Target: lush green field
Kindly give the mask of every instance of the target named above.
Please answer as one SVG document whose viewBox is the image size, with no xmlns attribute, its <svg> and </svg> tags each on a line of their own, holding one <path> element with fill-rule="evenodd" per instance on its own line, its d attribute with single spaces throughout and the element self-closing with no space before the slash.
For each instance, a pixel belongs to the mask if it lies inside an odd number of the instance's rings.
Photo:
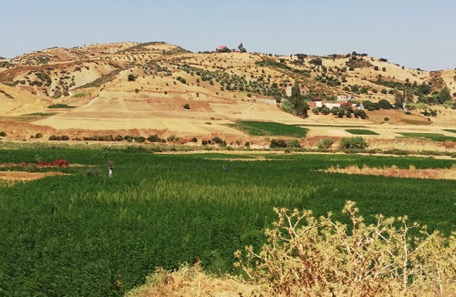
<svg viewBox="0 0 456 297">
<path fill-rule="evenodd" d="M 346 129 L 346 131 L 352 134 L 357 135 L 379 135 L 379 134 L 371 130 L 363 129 Z"/>
<path fill-rule="evenodd" d="M 241 130 L 245 131 L 251 135 L 260 136 L 280 136 L 301 137 L 305 137 L 308 130 L 304 128 L 292 125 L 288 125 L 279 123 L 271 122 L 242 121 L 235 124 L 234 127 Z"/>
<path fill-rule="evenodd" d="M 456 129 L 444 129 L 444 131 L 451 132 L 452 133 L 456 133 Z"/>
<path fill-rule="evenodd" d="M 265 155 L 266 161 L 242 161 L 256 156 L 207 154 L 201 155 L 159 155 L 138 149 L 115 150 L 111 149 L 86 150 L 42 148 L 38 149 L 0 150 L 0 162 L 35 162 L 39 160 L 50 161 L 57 158 L 67 159 L 70 163 L 91 166 L 60 169 L 71 175 L 47 178 L 0 189 L 0 296 L 119 296 L 141 282 L 158 266 L 173 268 L 184 262 L 191 262 L 197 257 L 201 258 L 203 267 L 210 271 L 233 272 L 234 251 L 249 244 L 259 247 L 264 239 L 262 231 L 275 219 L 272 207 L 311 209 L 318 215 L 331 211 L 339 213 L 346 200 L 355 200 L 368 221 L 373 222 L 372 214 L 382 213 L 388 216 L 408 215 L 410 219 L 446 233 L 456 230 L 456 189 L 454 181 L 406 179 L 324 173 L 316 170 L 332 166 L 367 165 L 371 167 L 391 166 L 425 168 L 452 167 L 456 162 L 429 158 L 363 156 L 349 155 Z M 107 160 L 114 161 L 114 176 L 108 177 Z"/>
<path fill-rule="evenodd" d="M 448 141 L 456 141 L 456 137 L 447 136 L 442 134 L 434 133 L 399 133 L 406 137 L 411 138 L 420 138 L 429 139 L 433 141 L 441 142 Z"/>
</svg>

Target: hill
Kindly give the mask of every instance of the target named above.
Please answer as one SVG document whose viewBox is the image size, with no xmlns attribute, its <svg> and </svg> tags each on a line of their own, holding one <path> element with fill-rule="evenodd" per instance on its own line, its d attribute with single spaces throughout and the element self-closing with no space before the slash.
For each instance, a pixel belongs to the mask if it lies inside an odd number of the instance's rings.
<svg viewBox="0 0 456 297">
<path fill-rule="evenodd" d="M 49 133 L 64 133 L 76 136 L 124 132 L 143 137 L 154 133 L 161 136 L 200 137 L 223 135 L 228 138 L 247 138 L 246 133 L 229 125 L 240 120 L 273 121 L 287 124 L 376 125 L 386 122 L 396 125 L 416 125 L 439 123 L 444 126 L 452 124 L 455 117 L 452 109 L 443 109 L 443 102 L 435 102 L 444 97 L 448 108 L 456 97 L 456 70 L 434 71 L 411 69 L 389 63 L 387 59 L 371 57 L 366 54 L 351 53 L 319 57 L 300 54 L 288 56 L 243 52 L 216 52 L 193 53 L 178 46 L 162 42 L 126 42 L 120 43 L 87 45 L 73 48 L 51 48 L 34 52 L 0 62 L 0 114 L 4 124 L 14 122 L 13 127 L 19 127 L 26 117 L 27 128 L 13 135 L 26 140 L 47 126 L 44 138 L 50 137 Z M 394 113 L 387 111 L 373 111 L 366 120 L 355 118 L 342 118 L 310 114 L 308 118 L 297 117 L 284 111 L 291 86 L 300 85 L 302 95 L 311 100 L 315 98 L 335 103 L 337 98 L 350 98 L 359 103 L 367 101 L 375 103 L 384 100 L 394 105 L 398 96 L 413 103 L 418 102 L 425 104 L 411 111 L 408 118 L 403 121 L 404 113 Z M 431 109 L 440 110 L 439 117 L 430 119 L 420 114 Z M 440 107 L 425 105 L 431 103 L 440 103 Z M 445 89 L 447 97 L 440 96 Z M 18 117 L 22 120 L 17 124 Z"/>
</svg>

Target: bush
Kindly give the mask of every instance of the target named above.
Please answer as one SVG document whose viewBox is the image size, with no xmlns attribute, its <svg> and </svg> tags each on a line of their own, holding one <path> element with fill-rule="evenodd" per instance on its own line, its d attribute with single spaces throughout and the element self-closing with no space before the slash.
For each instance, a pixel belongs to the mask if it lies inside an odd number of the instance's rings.
<svg viewBox="0 0 456 297">
<path fill-rule="evenodd" d="M 272 139 L 270 143 L 270 148 L 286 148 L 287 146 L 287 144 L 285 140 L 281 139 Z"/>
<path fill-rule="evenodd" d="M 326 216 L 316 216 L 310 211 L 294 211 L 290 213 L 287 209 L 274 209 L 278 217 L 272 228 L 265 231 L 267 242 L 258 252 L 251 246 L 246 247 L 245 253 L 238 251 L 234 254 L 238 260 L 236 266 L 244 270 L 248 278 L 266 285 L 272 296 L 453 296 L 456 290 L 455 280 L 456 274 L 454 267 L 456 259 L 456 231 L 447 239 L 438 232 L 428 233 L 426 227 L 420 227 L 417 223 L 409 224 L 407 217 L 387 218 L 381 215 L 376 215 L 376 223 L 367 225 L 353 201 L 347 201 L 342 211 L 347 217 L 343 223 L 335 221 L 330 213 Z M 415 237 L 410 234 L 411 229 L 418 229 Z"/>
<path fill-rule="evenodd" d="M 321 140 L 318 145 L 318 149 L 326 149 L 324 150 L 331 148 L 331 146 L 332 146 L 334 142 L 332 138 L 326 138 L 322 140 Z"/>
<path fill-rule="evenodd" d="M 342 138 L 340 142 L 340 148 L 343 149 L 349 149 L 362 150 L 366 148 L 367 147 L 367 143 L 365 141 L 362 137 L 351 137 L 347 138 Z"/>
<path fill-rule="evenodd" d="M 223 144 L 223 140 L 219 137 L 217 136 L 213 138 L 212 137 L 212 141 L 217 144 Z"/>
<path fill-rule="evenodd" d="M 160 142 L 160 138 L 156 135 L 150 135 L 147 139 L 147 141 L 152 142 Z"/>
<path fill-rule="evenodd" d="M 187 103 L 183 105 L 183 108 L 189 110 L 190 109 L 190 105 Z"/>
<path fill-rule="evenodd" d="M 309 63 L 317 66 L 321 66 L 322 64 L 322 59 L 318 57 L 314 58 L 309 61 Z"/>
<path fill-rule="evenodd" d="M 69 137 L 66 135 L 57 136 L 55 135 L 51 135 L 48 139 L 48 140 L 55 141 L 65 141 L 69 140 Z"/>
<path fill-rule="evenodd" d="M 388 100 L 384 99 L 380 99 L 382 100 L 379 100 L 378 105 L 380 108 L 385 109 L 390 109 L 391 107 L 391 105 Z"/>
<path fill-rule="evenodd" d="M 295 139 L 291 139 L 293 140 L 289 140 L 287 144 L 287 147 L 292 148 L 300 148 L 301 146 L 299 142 L 299 140 Z"/>
<path fill-rule="evenodd" d="M 47 107 L 50 108 L 75 108 L 75 106 L 70 106 L 66 104 L 59 103 L 57 104 L 53 104 Z"/>
<path fill-rule="evenodd" d="M 6 135 L 6 133 L 2 131 L 0 133 L 0 137 L 5 137 Z"/>
<path fill-rule="evenodd" d="M 145 142 L 146 139 L 144 137 L 140 136 L 138 137 L 136 137 L 135 136 L 134 141 L 138 143 L 142 143 Z"/>
<path fill-rule="evenodd" d="M 129 82 L 134 81 L 136 80 L 136 79 L 135 75 L 131 74 L 129 74 L 128 77 L 128 81 L 131 81 Z"/>
</svg>

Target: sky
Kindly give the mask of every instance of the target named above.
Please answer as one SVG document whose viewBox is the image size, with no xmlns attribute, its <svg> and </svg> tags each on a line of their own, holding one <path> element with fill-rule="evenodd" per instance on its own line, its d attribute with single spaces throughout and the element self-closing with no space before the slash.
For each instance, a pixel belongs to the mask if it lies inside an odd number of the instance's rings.
<svg viewBox="0 0 456 297">
<path fill-rule="evenodd" d="M 299 53 L 316 55 L 345 54 L 355 51 L 379 58 L 387 58 L 390 62 L 413 68 L 436 70 L 456 68 L 456 0 L 286 0 L 282 1 L 260 0 L 190 0 L 41 0 L 0 0 L 0 56 L 9 58 L 51 47 L 71 47 L 97 43 L 132 41 L 140 42 L 161 41 L 175 44 L 194 52 L 213 50 L 221 44 L 235 49 L 242 42 L 247 51 L 287 55 Z"/>
</svg>

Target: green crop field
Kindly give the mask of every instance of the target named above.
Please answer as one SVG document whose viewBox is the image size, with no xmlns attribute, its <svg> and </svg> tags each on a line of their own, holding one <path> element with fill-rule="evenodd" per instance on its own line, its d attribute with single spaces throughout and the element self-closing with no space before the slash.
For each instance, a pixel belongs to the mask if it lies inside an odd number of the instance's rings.
<svg viewBox="0 0 456 297">
<path fill-rule="evenodd" d="M 307 133 L 308 129 L 300 127 L 293 125 L 288 125 L 279 123 L 271 122 L 242 121 L 232 125 L 236 128 L 245 131 L 251 135 L 260 136 L 280 136 L 301 137 L 305 137 Z"/>
<path fill-rule="evenodd" d="M 451 132 L 452 133 L 456 133 L 456 129 L 444 129 L 444 131 Z"/>
<path fill-rule="evenodd" d="M 379 135 L 379 134 L 371 130 L 363 129 L 346 129 L 346 131 L 352 134 L 357 135 Z"/>
<path fill-rule="evenodd" d="M 257 155 L 188 154 L 184 155 L 161 155 L 138 149 L 78 149 L 51 147 L 47 148 L 25 148 L 14 150 L 0 149 L 0 163 L 31 163 L 64 159 L 77 166 L 60 169 L 25 167 L 0 167 L 0 170 L 62 171 L 69 174 L 0 187 L 0 296 L 119 296 L 144 281 L 144 277 L 154 271 L 155 267 L 175 268 L 198 257 L 202 259 L 202 266 L 209 272 L 235 272 L 233 252 L 247 245 L 261 246 L 264 241 L 263 231 L 275 219 L 273 207 L 311 209 L 317 216 L 332 211 L 339 214 L 346 200 L 355 200 L 367 222 L 374 222 L 373 215 L 379 213 L 389 216 L 409 215 L 410 219 L 447 234 L 456 229 L 456 198 L 455 181 L 407 179 L 325 173 L 317 170 L 335 166 L 366 165 L 371 167 L 396 166 L 400 168 L 450 168 L 456 161 L 426 158 L 343 155 L 262 155 L 266 160 L 252 161 Z M 114 175 L 109 179 L 107 163 L 110 159 L 114 164 Z M 335 215 L 336 219 L 345 220 L 341 215 Z"/>
<path fill-rule="evenodd" d="M 401 134 L 406 137 L 411 138 L 416 138 L 429 139 L 433 141 L 441 142 L 448 141 L 456 141 L 456 137 L 447 136 L 442 134 L 434 133 L 403 133 L 403 132 L 399 134 Z"/>
</svg>

